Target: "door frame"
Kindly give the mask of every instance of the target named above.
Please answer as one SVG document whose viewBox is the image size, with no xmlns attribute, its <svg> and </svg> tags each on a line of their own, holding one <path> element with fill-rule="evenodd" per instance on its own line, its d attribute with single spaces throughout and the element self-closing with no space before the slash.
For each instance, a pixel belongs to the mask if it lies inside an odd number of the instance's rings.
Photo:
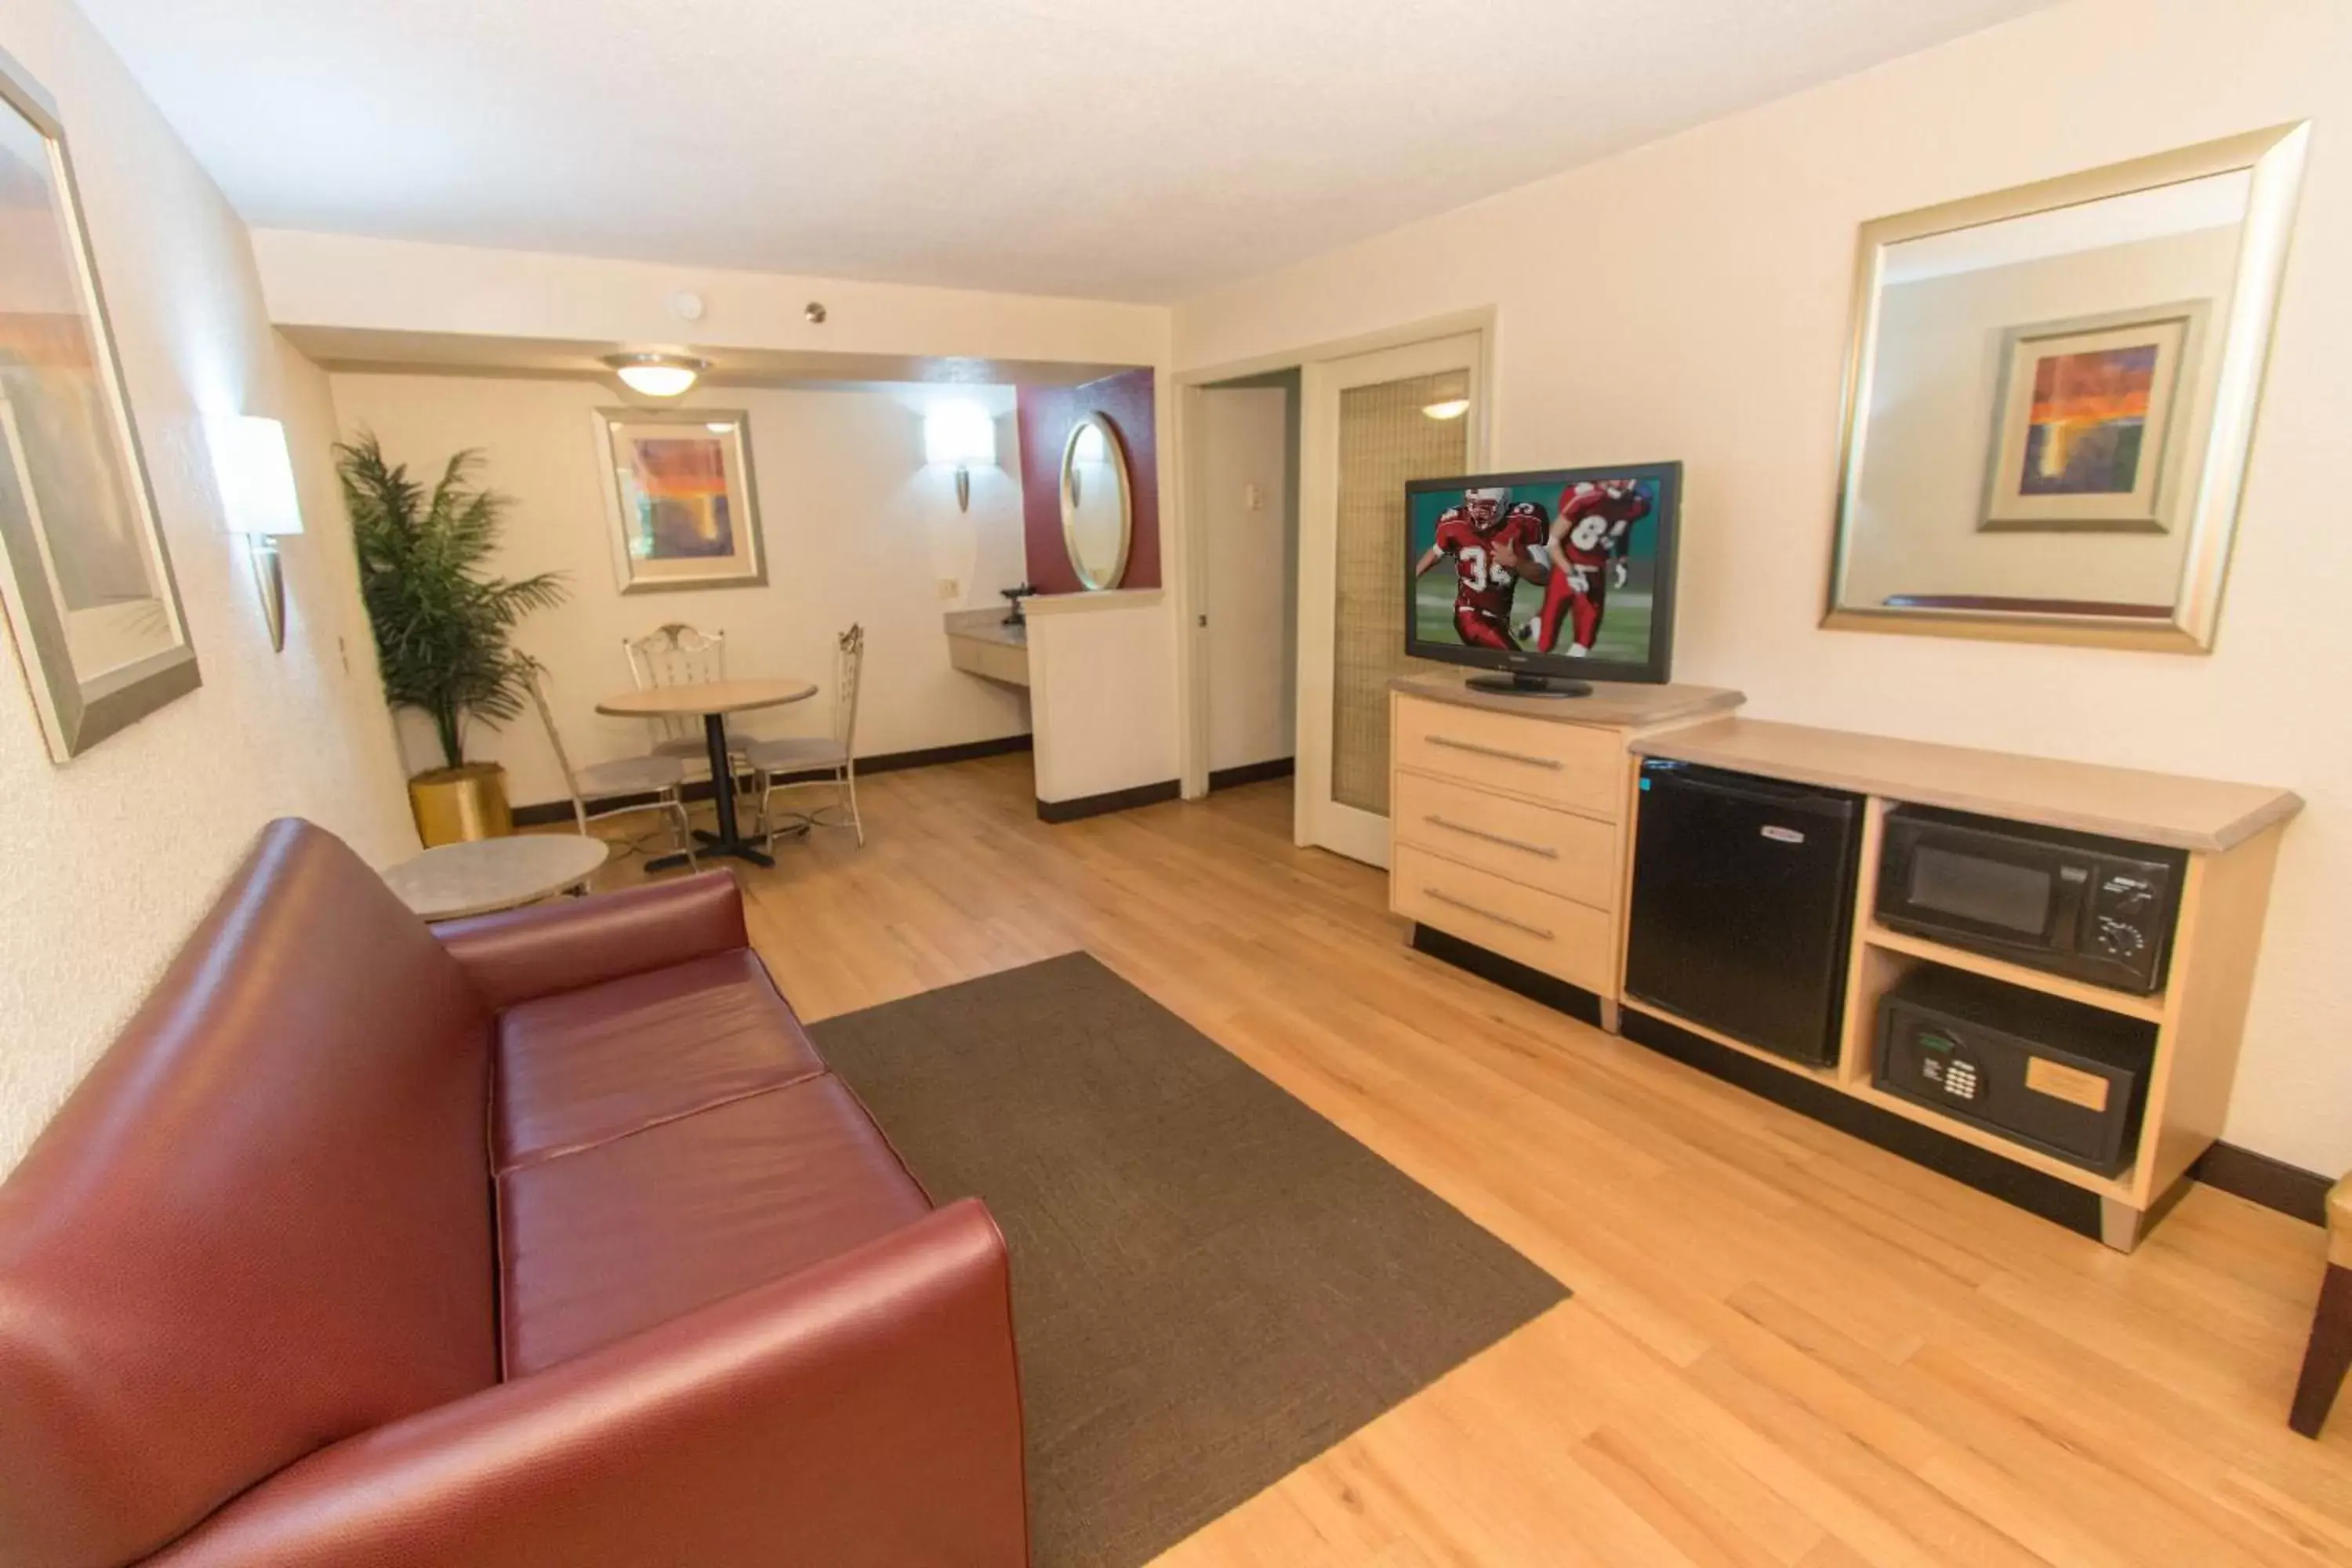
<svg viewBox="0 0 2352 1568">
<path fill-rule="evenodd" d="M 1164 512 L 1176 520 L 1174 553 L 1180 565 L 1173 577 L 1179 633 L 1179 745 L 1182 797 L 1199 799 L 1208 793 L 1208 590 L 1205 551 L 1195 545 L 1206 536 L 1195 447 L 1202 426 L 1196 390 L 1211 384 L 1295 369 L 1301 373 L 1301 449 L 1291 454 L 1297 469 L 1300 510 L 1299 647 L 1307 646 L 1306 591 L 1308 514 L 1307 373 L 1313 365 L 1426 342 L 1475 334 L 1479 339 L 1469 449 L 1474 471 L 1488 468 L 1499 422 L 1495 374 L 1497 310 L 1491 305 L 1423 319 L 1396 326 L 1175 373 L 1170 426 L 1178 458 L 1168 471 L 1179 479 L 1176 504 Z M 1309 844 L 1294 813 L 1294 843 Z M 1304 688 L 1298 691 L 1300 728 L 1307 728 Z M 1332 627 L 1327 606 L 1322 633 L 1328 641 Z"/>
<path fill-rule="evenodd" d="M 1339 540 L 1339 454 L 1340 395 L 1344 390 L 1455 369 L 1466 359 L 1473 402 L 1464 434 L 1465 472 L 1485 469 L 1486 416 L 1482 397 L 1486 346 L 1481 333 L 1453 334 L 1309 363 L 1303 378 L 1297 626 L 1297 772 L 1294 791 L 1294 843 L 1318 846 L 1383 868 L 1390 863 L 1389 818 L 1330 799 L 1333 769 L 1332 711 L 1336 684 L 1336 561 Z"/>
</svg>

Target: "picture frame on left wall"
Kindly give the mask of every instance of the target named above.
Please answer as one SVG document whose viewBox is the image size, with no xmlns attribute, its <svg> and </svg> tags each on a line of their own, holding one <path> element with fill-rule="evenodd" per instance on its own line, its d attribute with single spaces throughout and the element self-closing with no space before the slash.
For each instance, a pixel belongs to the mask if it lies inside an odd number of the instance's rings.
<svg viewBox="0 0 2352 1568">
<path fill-rule="evenodd" d="M 765 584 L 766 563 L 751 464 L 749 416 L 740 409 L 598 408 L 594 421 L 607 515 L 607 532 L 619 591 L 624 595 Z"/>
<path fill-rule="evenodd" d="M 14 59 L 0 52 L 0 597 L 51 758 L 61 764 L 202 683 L 124 387 L 57 105 Z"/>
</svg>

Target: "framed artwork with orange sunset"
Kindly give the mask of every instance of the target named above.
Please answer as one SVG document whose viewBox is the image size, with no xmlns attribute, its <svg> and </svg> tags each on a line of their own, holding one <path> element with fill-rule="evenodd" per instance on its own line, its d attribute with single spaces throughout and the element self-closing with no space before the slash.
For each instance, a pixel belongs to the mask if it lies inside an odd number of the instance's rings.
<svg viewBox="0 0 2352 1568">
<path fill-rule="evenodd" d="M 2002 335 L 1982 531 L 2165 532 L 2177 474 L 2175 436 L 2186 412 L 2179 397 L 2200 347 L 2208 305 L 2198 300 L 2137 311 L 2011 328 Z"/>
<path fill-rule="evenodd" d="M 596 410 L 595 424 L 616 578 L 622 594 L 760 585 L 767 579 L 751 458 L 748 416 L 740 410 L 606 408 Z"/>
</svg>

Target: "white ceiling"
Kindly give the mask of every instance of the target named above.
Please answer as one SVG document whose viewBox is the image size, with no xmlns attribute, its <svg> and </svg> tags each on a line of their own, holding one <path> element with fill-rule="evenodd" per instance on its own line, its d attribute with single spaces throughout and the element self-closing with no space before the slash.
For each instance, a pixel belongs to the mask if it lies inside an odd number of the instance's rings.
<svg viewBox="0 0 2352 1568">
<path fill-rule="evenodd" d="M 252 224 L 862 279 L 1166 301 L 1279 265 L 2036 8 L 2043 0 L 110 0 L 80 1 Z"/>
</svg>

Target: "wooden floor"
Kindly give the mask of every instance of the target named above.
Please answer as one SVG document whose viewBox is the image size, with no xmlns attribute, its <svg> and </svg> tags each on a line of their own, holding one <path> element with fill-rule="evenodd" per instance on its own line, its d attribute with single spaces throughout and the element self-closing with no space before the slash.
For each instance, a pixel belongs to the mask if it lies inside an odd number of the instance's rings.
<svg viewBox="0 0 2352 1568">
<path fill-rule="evenodd" d="M 2308 1444 L 2283 1425 L 2325 1250 L 2317 1229 L 2200 1187 L 2127 1258 L 1408 950 L 1377 871 L 1289 844 L 1289 787 L 1281 782 L 1051 828 L 1034 820 L 1026 756 L 876 776 L 863 786 L 870 843 L 860 852 L 842 831 L 784 846 L 775 871 L 743 870 L 757 944 L 798 1009 L 815 1019 L 1076 949 L 1086 949 L 1568 1283 L 1576 1296 L 1163 1556 L 1161 1568 L 1317 1568 L 1323 1564 L 2017 1565 L 2352 1563 L 2352 1399 L 2328 1438 Z"/>
</svg>

